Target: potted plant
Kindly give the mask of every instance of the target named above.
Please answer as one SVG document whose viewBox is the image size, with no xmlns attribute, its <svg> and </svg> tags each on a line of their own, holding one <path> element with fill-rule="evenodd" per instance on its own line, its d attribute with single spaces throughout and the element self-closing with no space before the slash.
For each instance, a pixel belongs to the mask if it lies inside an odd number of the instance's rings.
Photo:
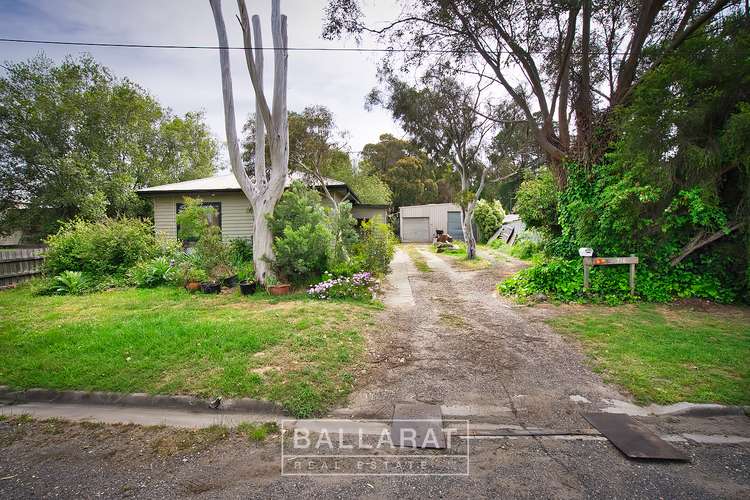
<svg viewBox="0 0 750 500">
<path fill-rule="evenodd" d="M 200 287 L 202 292 L 208 294 L 218 294 L 221 290 L 221 283 L 216 280 L 207 281 L 201 282 Z"/>
<path fill-rule="evenodd" d="M 229 288 L 236 286 L 237 282 L 237 276 L 232 268 L 227 264 L 222 263 L 216 266 L 212 271 L 212 275 L 217 277 L 220 282 L 222 286 Z"/>
<path fill-rule="evenodd" d="M 242 295 L 249 295 L 254 294 L 257 288 L 257 283 L 254 278 L 255 278 L 254 271 L 251 266 L 240 268 L 237 273 L 237 277 L 240 281 L 240 290 Z"/>
<path fill-rule="evenodd" d="M 198 268 L 188 266 L 184 266 L 181 270 L 182 280 L 186 289 L 191 293 L 201 289 L 201 283 L 208 280 L 208 276 L 206 272 Z"/>
<path fill-rule="evenodd" d="M 278 296 L 285 295 L 291 292 L 291 284 L 280 284 L 278 280 L 275 276 L 269 276 L 266 280 L 266 288 L 271 295 Z"/>
</svg>

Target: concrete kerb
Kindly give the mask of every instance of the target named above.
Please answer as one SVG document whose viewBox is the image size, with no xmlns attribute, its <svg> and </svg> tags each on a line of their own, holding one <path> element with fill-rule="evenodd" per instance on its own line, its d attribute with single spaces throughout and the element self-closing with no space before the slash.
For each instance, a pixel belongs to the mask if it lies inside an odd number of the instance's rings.
<svg viewBox="0 0 750 500">
<path fill-rule="evenodd" d="M 648 406 L 642 407 L 629 402 L 616 400 L 602 400 L 607 406 L 600 410 L 607 413 L 620 413 L 632 416 L 674 416 L 697 417 L 732 416 L 750 415 L 750 406 L 726 405 L 714 404 L 682 402 L 664 406 L 653 404 Z"/>
<path fill-rule="evenodd" d="M 96 391 L 60 391 L 45 389 L 14 390 L 6 386 L 0 386 L 0 400 L 21 403 L 37 402 L 69 404 L 108 405 L 148 408 L 163 408 L 222 413 L 254 413 L 273 414 L 282 416 L 286 414 L 280 404 L 271 401 L 246 398 L 234 399 L 223 399 L 217 408 L 212 408 L 209 400 L 187 395 L 154 395 L 143 393 L 123 393 Z"/>
</svg>

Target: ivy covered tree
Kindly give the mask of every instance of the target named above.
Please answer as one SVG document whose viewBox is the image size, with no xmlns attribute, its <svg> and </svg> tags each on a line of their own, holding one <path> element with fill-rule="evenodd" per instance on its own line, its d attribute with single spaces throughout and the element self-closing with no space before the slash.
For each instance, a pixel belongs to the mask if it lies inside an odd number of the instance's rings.
<svg viewBox="0 0 750 500">
<path fill-rule="evenodd" d="M 200 113 L 189 113 L 181 117 L 175 116 L 135 83 L 115 76 L 89 56 L 64 59 L 59 65 L 41 55 L 28 61 L 4 64 L 0 81 L 0 233 L 8 233 L 20 228 L 27 239 L 38 240 L 56 231 L 59 221 L 80 217 L 93 221 L 107 215 L 141 216 L 146 214 L 146 207 L 134 190 L 146 186 L 193 179 L 212 175 L 217 169 L 218 147 Z"/>
</svg>

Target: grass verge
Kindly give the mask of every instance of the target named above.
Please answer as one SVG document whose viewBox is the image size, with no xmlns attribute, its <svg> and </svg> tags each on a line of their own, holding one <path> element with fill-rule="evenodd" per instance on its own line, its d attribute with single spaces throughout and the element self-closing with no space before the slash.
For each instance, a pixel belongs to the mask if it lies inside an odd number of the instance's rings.
<svg viewBox="0 0 750 500">
<path fill-rule="evenodd" d="M 202 396 L 249 397 L 280 401 L 294 416 L 303 417 L 318 414 L 343 399 L 353 386 L 355 366 L 361 361 L 364 343 L 362 332 L 372 321 L 371 317 L 377 306 L 345 302 L 314 301 L 301 296 L 271 299 L 266 295 L 243 297 L 238 294 L 216 295 L 189 294 L 182 289 L 129 289 L 103 292 L 80 296 L 35 296 L 26 288 L 0 292 L 0 384 L 22 389 L 33 387 L 166 394 L 192 394 Z"/>
<path fill-rule="evenodd" d="M 427 263 L 426 260 L 417 247 L 413 245 L 403 245 L 406 251 L 416 268 L 421 272 L 432 272 L 432 270 Z"/>
<path fill-rule="evenodd" d="M 476 270 L 485 269 L 491 267 L 492 263 L 477 254 L 474 259 L 468 259 L 465 243 L 454 241 L 453 244 L 457 249 L 440 252 L 439 255 L 444 255 L 449 257 L 462 268 L 469 270 Z M 435 246 L 432 246 L 432 251 L 437 253 Z"/>
<path fill-rule="evenodd" d="M 584 312 L 568 315 L 551 320 L 551 325 L 560 331 L 578 339 L 591 359 L 595 370 L 603 374 L 604 378 L 625 388 L 641 403 L 671 404 L 681 401 L 748 405 L 750 401 L 750 312 L 739 312 L 735 314 L 702 312 L 651 305 L 640 305 L 611 308 L 589 308 Z"/>
</svg>

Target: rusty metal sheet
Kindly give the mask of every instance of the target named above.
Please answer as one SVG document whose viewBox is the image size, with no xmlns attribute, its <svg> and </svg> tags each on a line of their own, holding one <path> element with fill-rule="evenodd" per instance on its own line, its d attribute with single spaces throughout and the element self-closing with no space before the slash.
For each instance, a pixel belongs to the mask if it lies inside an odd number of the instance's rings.
<svg viewBox="0 0 750 500">
<path fill-rule="evenodd" d="M 684 453 L 662 439 L 627 415 L 606 413 L 582 413 L 583 417 L 598 430 L 615 446 L 623 453 L 630 458 L 690 461 L 689 457 Z"/>
<path fill-rule="evenodd" d="M 391 435 L 393 443 L 402 447 L 431 448 L 442 449 L 446 447 L 442 426 L 442 412 L 440 406 L 421 403 L 395 404 L 393 418 L 391 426 Z"/>
</svg>

